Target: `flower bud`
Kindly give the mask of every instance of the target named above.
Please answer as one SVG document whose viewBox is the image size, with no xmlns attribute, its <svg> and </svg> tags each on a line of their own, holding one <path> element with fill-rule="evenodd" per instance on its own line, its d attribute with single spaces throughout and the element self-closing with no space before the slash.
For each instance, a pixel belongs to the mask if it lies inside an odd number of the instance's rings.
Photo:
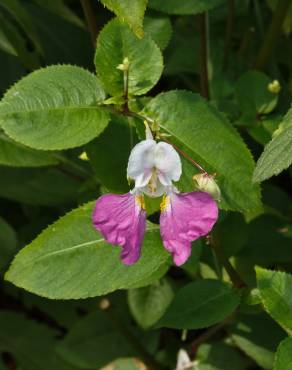
<svg viewBox="0 0 292 370">
<path fill-rule="evenodd" d="M 206 173 L 201 173 L 193 176 L 193 179 L 195 183 L 195 185 L 198 190 L 206 192 L 210 194 L 214 199 L 215 200 L 219 201 L 221 196 L 221 194 L 220 189 L 215 180 L 213 176 Z"/>
<path fill-rule="evenodd" d="M 119 64 L 116 68 L 123 71 L 128 71 L 129 69 L 129 59 L 126 57 L 125 57 L 122 64 Z"/>
<path fill-rule="evenodd" d="M 278 80 L 273 80 L 272 82 L 268 84 L 268 91 L 272 93 L 277 94 L 280 92 L 281 88 L 281 86 Z"/>
</svg>

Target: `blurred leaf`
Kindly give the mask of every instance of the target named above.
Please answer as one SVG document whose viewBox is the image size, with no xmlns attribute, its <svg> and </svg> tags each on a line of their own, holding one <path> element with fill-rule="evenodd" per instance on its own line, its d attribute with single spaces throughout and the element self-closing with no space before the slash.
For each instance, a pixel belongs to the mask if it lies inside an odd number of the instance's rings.
<svg viewBox="0 0 292 370">
<path fill-rule="evenodd" d="M 1 0 L 0 5 L 0 9 L 5 9 L 16 21 L 22 28 L 30 39 L 34 44 L 38 52 L 42 53 L 42 47 L 38 35 L 37 31 L 35 28 L 33 20 L 23 5 L 19 0 Z"/>
<path fill-rule="evenodd" d="M 105 294 L 118 289 L 126 289 L 144 286 L 157 279 L 165 273 L 169 259 L 169 255 L 162 247 L 158 228 L 150 225 L 144 240 L 141 260 L 132 266 L 123 265 L 119 258 L 120 249 L 105 242 L 99 233 L 92 227 L 92 210 L 95 203 L 90 203 L 69 213 L 50 226 L 28 246 L 19 252 L 6 275 L 6 279 L 12 282 L 16 285 L 36 294 L 49 298 L 60 299 L 86 298 Z"/>
<path fill-rule="evenodd" d="M 16 234 L 14 230 L 4 219 L 0 217 L 0 273 L 2 273 L 4 269 L 5 269 L 12 258 L 16 251 L 17 243 L 17 238 Z"/>
<path fill-rule="evenodd" d="M 231 346 L 227 344 L 218 342 L 220 343 L 209 344 L 205 343 L 201 345 L 198 349 L 196 356 L 198 363 L 198 370 L 228 370 L 226 369 L 246 370 L 248 365 L 248 360 L 244 357 L 237 351 Z"/>
<path fill-rule="evenodd" d="M 54 13 L 60 17 L 61 17 L 67 21 L 79 27 L 85 28 L 84 23 L 64 2 L 64 0 L 32 0 L 41 7 L 42 7 Z"/>
<path fill-rule="evenodd" d="M 272 369 L 274 356 L 274 352 L 278 344 L 285 336 L 285 332 L 265 314 L 259 314 L 255 315 L 241 315 L 238 322 L 234 324 L 231 330 L 231 337 L 234 344 L 248 356 L 254 360 L 259 366 L 265 369 Z"/>
<path fill-rule="evenodd" d="M 278 95 L 269 91 L 268 86 L 271 81 L 266 75 L 261 72 L 255 71 L 248 71 L 240 77 L 236 84 L 235 91 L 235 96 L 240 107 L 243 113 L 246 114 L 248 113 L 256 115 L 257 114 L 266 114 L 271 112 L 275 107 L 277 103 Z"/>
<path fill-rule="evenodd" d="M 257 267 L 256 269 L 257 281 L 257 285 L 260 291 L 261 298 L 266 311 L 284 328 L 292 331 L 292 298 L 291 294 L 292 284 L 292 275 L 282 272 L 267 270 Z"/>
<path fill-rule="evenodd" d="M 47 370 L 51 369 L 58 370 L 78 370 L 74 367 L 68 365 L 55 355 L 56 336 L 60 333 L 56 330 L 40 324 L 29 319 L 21 314 L 3 311 L 0 311 L 0 325 L 1 329 L 0 334 L 0 350 L 12 353 L 15 358 L 17 363 L 22 370 Z"/>
<path fill-rule="evenodd" d="M 179 146 L 183 145 L 192 158 L 204 166 L 209 173 L 217 173 L 218 177 L 218 181 L 223 197 L 230 209 L 237 210 L 250 214 L 259 213 L 261 206 L 259 188 L 252 185 L 251 180 L 254 164 L 250 153 L 241 138 L 224 117 L 203 99 L 198 95 L 184 91 L 172 91 L 160 94 L 149 103 L 144 110 L 145 114 L 158 122 L 162 130 L 172 135 L 171 141 L 177 140 Z M 191 181 L 192 174 L 189 174 L 189 180 Z M 189 191 L 192 189 L 183 189 Z"/>
<path fill-rule="evenodd" d="M 78 181 L 61 172 L 56 169 L 40 169 L 0 167 L 1 176 L 0 187 L 0 197 L 18 201 L 27 204 L 37 205 L 52 206 L 69 203 L 75 203 L 80 185 Z"/>
<path fill-rule="evenodd" d="M 174 293 L 172 288 L 170 284 L 165 278 L 146 287 L 128 290 L 128 298 L 129 306 L 134 317 L 137 322 L 141 327 L 145 329 L 149 328 L 155 324 L 163 315 L 174 297 Z"/>
<path fill-rule="evenodd" d="M 58 164 L 59 161 L 56 156 L 55 158 L 53 153 L 41 151 L 37 151 L 23 145 L 12 140 L 4 134 L 0 134 L 0 164 L 9 166 L 18 167 L 36 167 L 52 165 Z"/>
<path fill-rule="evenodd" d="M 147 370 L 147 369 L 146 365 L 139 360 L 135 358 L 134 359 L 126 358 L 122 358 L 124 359 L 119 359 L 108 365 L 109 366 L 104 367 L 101 369 L 99 370 Z"/>
<path fill-rule="evenodd" d="M 121 22 L 126 22 L 134 32 L 137 37 L 141 38 L 144 36 L 143 25 L 143 19 L 147 4 L 147 0 L 100 0 L 107 8 L 115 13 Z"/>
<path fill-rule="evenodd" d="M 154 15 L 150 14 L 152 15 L 147 15 L 144 20 L 144 30 L 147 35 L 148 35 L 154 40 L 161 50 L 164 50 L 167 46 L 170 40 L 172 32 L 172 28 L 171 23 L 169 17 L 161 15 Z"/>
<path fill-rule="evenodd" d="M 82 145 L 100 134 L 108 124 L 108 115 L 96 105 L 103 101 L 105 96 L 101 86 L 94 75 L 79 67 L 64 65 L 62 66 L 51 66 L 32 73 L 22 79 L 9 89 L 0 103 L 0 124 L 7 134 L 15 140 L 33 148 L 46 150 L 65 149 Z"/>
<path fill-rule="evenodd" d="M 190 14 L 196 14 L 204 12 L 212 9 L 224 3 L 226 0 L 167 0 L 169 1 L 161 0 L 149 0 L 149 7 L 171 14 L 185 15 Z"/>
<path fill-rule="evenodd" d="M 8 53 L 15 56 L 17 55 L 17 53 L 13 45 L 3 30 L 3 23 L 1 24 L 0 35 L 0 49 L 7 53 Z M 3 18 L 1 17 L 0 16 L 1 22 L 3 22 Z"/>
<path fill-rule="evenodd" d="M 257 163 L 254 173 L 253 180 L 256 182 L 260 182 L 274 175 L 277 175 L 284 170 L 290 166 L 292 162 L 292 107 L 288 112 L 283 121 L 280 130 L 277 130 L 274 137 L 266 146 Z"/>
<path fill-rule="evenodd" d="M 291 370 L 292 368 L 292 338 L 290 337 L 282 341 L 279 346 L 276 353 L 275 358 L 273 369 L 274 370 Z"/>
<path fill-rule="evenodd" d="M 95 63 L 97 72 L 107 91 L 112 95 L 123 95 L 124 89 L 124 76 L 123 71 L 117 69 L 118 65 L 122 64 L 126 57 L 129 61 L 129 94 L 140 95 L 145 93 L 151 89 L 158 81 L 161 75 L 163 68 L 163 61 L 161 53 L 156 44 L 147 36 L 140 40 L 134 35 L 127 25 L 120 23 L 116 18 L 107 24 L 100 33 L 97 40 L 97 45 L 95 57 Z"/>
<path fill-rule="evenodd" d="M 208 327 L 221 321 L 231 314 L 235 310 L 239 303 L 239 295 L 229 284 L 216 280 L 200 280 L 195 282 L 190 283 L 179 290 L 165 314 L 158 323 L 159 327 L 167 327 L 179 329 L 196 329 Z"/>
<path fill-rule="evenodd" d="M 108 126 L 101 135 L 86 146 L 86 152 L 99 181 L 110 191 L 123 193 L 129 191 L 129 186 L 126 173 L 128 160 L 132 147 L 136 144 L 137 140 L 134 127 L 133 128 L 125 118 L 116 116 L 113 116 Z"/>
</svg>

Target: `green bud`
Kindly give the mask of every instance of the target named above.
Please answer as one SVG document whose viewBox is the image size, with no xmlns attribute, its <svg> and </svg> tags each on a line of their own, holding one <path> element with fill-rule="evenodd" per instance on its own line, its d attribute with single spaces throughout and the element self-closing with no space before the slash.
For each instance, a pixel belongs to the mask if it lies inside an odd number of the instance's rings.
<svg viewBox="0 0 292 370">
<path fill-rule="evenodd" d="M 206 173 L 201 173 L 196 175 L 195 176 L 194 174 L 193 179 L 195 183 L 195 186 L 198 190 L 206 192 L 210 194 L 214 199 L 215 200 L 219 201 L 221 196 L 221 194 L 220 189 L 215 180 L 213 176 Z"/>
</svg>

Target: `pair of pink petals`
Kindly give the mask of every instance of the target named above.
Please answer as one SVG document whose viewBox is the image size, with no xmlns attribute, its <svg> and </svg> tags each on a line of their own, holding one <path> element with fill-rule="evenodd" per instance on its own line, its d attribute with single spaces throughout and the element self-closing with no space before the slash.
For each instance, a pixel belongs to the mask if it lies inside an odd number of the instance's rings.
<svg viewBox="0 0 292 370">
<path fill-rule="evenodd" d="M 191 253 L 191 242 L 201 237 L 206 235 L 210 232 L 218 217 L 218 208 L 216 203 L 208 193 L 202 192 L 178 193 L 172 192 L 165 198 L 160 217 L 160 228 L 162 241 L 164 246 L 173 256 L 174 263 L 179 266 L 186 262 Z M 93 214 L 93 222 L 94 226 L 110 244 L 117 245 L 122 247 L 121 258 L 122 262 L 127 265 L 133 264 L 140 258 L 141 252 L 141 248 L 146 228 L 146 212 L 143 206 L 143 200 L 142 196 L 132 195 L 131 192 L 123 195 L 107 194 L 102 196 L 97 200 Z"/>
</svg>

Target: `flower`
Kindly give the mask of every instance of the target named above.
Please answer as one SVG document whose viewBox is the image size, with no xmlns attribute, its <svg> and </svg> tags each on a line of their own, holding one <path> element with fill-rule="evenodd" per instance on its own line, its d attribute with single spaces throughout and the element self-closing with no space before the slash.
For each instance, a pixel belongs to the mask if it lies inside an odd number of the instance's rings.
<svg viewBox="0 0 292 370">
<path fill-rule="evenodd" d="M 163 195 L 161 206 L 160 227 L 163 245 L 173 256 L 174 263 L 179 266 L 186 262 L 191 252 L 191 242 L 209 233 L 218 217 L 218 207 L 212 196 L 206 192 L 198 191 L 187 193 L 179 193 L 173 183 L 179 180 L 182 172 L 181 160 L 177 152 L 169 143 L 154 141 L 151 135 L 146 129 L 147 138 L 136 145 L 132 150 L 128 161 L 127 174 L 128 178 L 135 181 L 135 188 L 125 195 L 106 194 L 97 199 L 93 214 L 93 225 L 109 243 L 122 247 L 121 259 L 124 264 L 133 264 L 139 259 L 146 226 L 146 213 L 144 203 L 144 195 L 152 197 L 159 197 Z"/>
</svg>

